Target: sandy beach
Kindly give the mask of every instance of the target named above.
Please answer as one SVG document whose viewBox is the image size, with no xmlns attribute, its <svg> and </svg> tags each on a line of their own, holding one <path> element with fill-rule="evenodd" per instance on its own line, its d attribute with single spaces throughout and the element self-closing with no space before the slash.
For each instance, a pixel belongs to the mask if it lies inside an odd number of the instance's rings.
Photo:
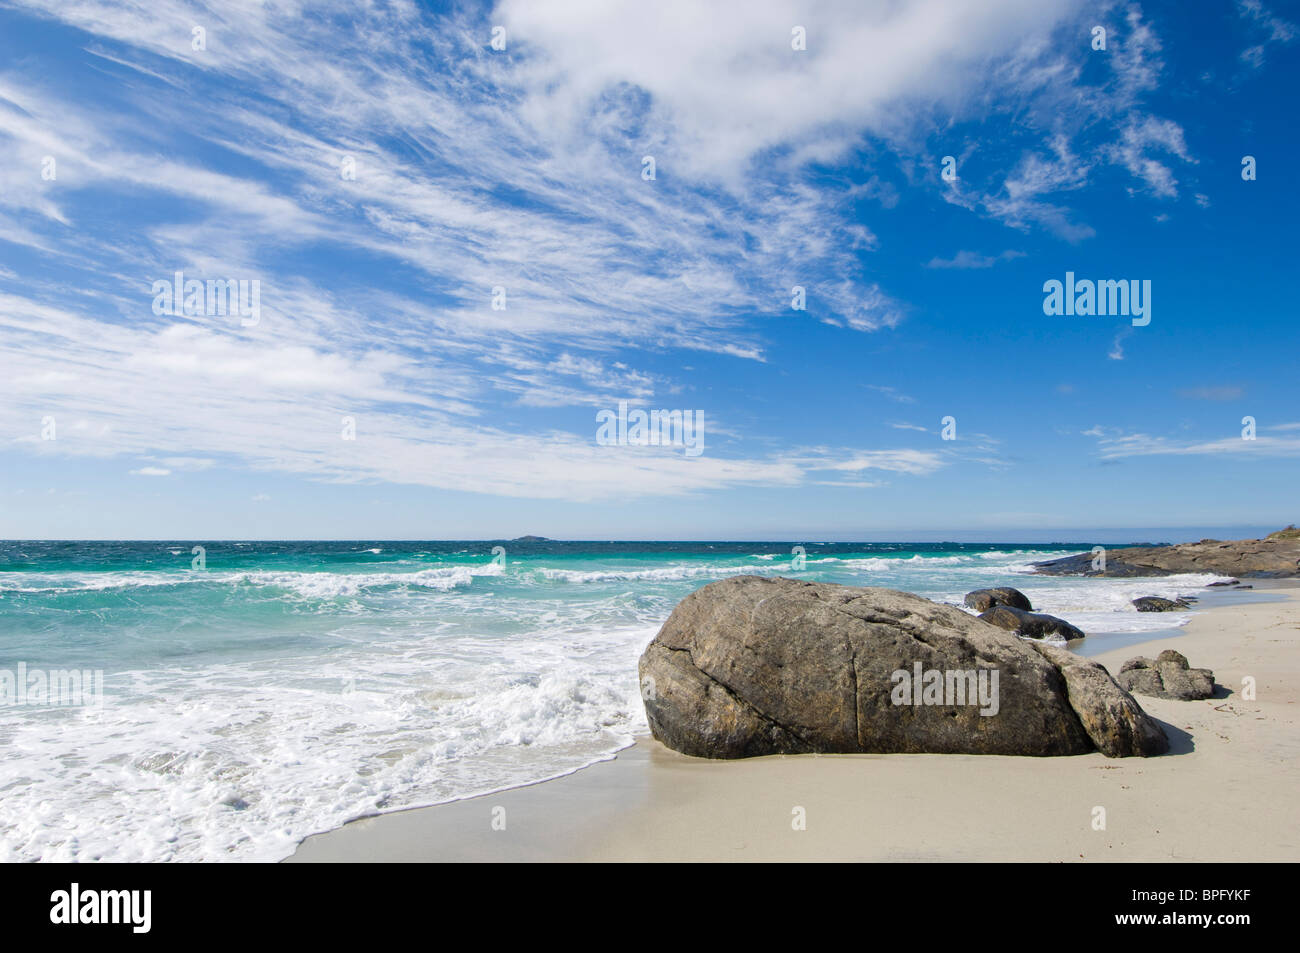
<svg viewBox="0 0 1300 953">
<path fill-rule="evenodd" d="M 1300 589 L 1274 584 L 1268 588 L 1285 600 L 1219 607 L 1198 613 L 1179 636 L 1115 649 L 1093 657 L 1115 674 L 1125 659 L 1176 648 L 1195 666 L 1212 668 L 1220 689 L 1215 699 L 1187 702 L 1138 697 L 1145 710 L 1162 722 L 1173 746 L 1168 754 L 1153 758 L 1108 759 L 1100 754 L 1051 758 L 951 755 L 807 755 L 712 762 L 679 755 L 646 736 L 613 759 L 559 779 L 452 803 L 367 818 L 304 841 L 289 861 L 982 861 L 1294 861 L 1300 858 L 1300 812 L 1289 806 L 1300 783 Z M 1243 678 L 1255 679 L 1255 699 L 1243 698 Z"/>
</svg>

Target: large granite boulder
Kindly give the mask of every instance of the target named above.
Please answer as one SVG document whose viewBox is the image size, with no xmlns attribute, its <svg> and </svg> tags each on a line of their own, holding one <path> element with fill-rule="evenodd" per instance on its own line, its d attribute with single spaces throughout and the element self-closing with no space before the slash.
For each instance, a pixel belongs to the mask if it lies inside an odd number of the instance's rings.
<svg viewBox="0 0 1300 953">
<path fill-rule="evenodd" d="M 1100 751 L 1111 756 L 1160 754 L 1169 746 L 1162 730 L 1102 668 L 990 625 L 958 609 L 903 592 L 746 575 L 713 583 L 683 598 L 642 656 L 639 667 L 647 716 L 653 736 L 678 751 L 701 757 L 736 758 L 780 753 L 923 752 L 1048 756 Z"/>
<path fill-rule="evenodd" d="M 1186 610 L 1191 608 L 1189 601 L 1185 599 L 1171 600 L 1159 597 L 1147 596 L 1132 600 L 1134 606 L 1138 612 L 1162 612 Z"/>
<path fill-rule="evenodd" d="M 980 614 L 979 619 L 1002 628 L 1013 631 L 1022 636 L 1035 639 L 1057 638 L 1069 641 L 1085 638 L 1084 632 L 1066 621 L 1047 614 L 1027 612 L 1008 606 L 997 606 Z"/>
<path fill-rule="evenodd" d="M 1007 606 L 1025 611 L 1033 611 L 1030 600 L 1019 590 L 1007 586 L 975 590 L 966 594 L 963 603 L 979 612 L 983 612 L 996 606 Z"/>
<path fill-rule="evenodd" d="M 1212 697 L 1214 690 L 1214 677 L 1212 669 L 1190 669 L 1188 660 L 1179 652 L 1165 649 L 1154 661 L 1145 657 L 1136 657 L 1128 660 L 1122 666 L 1117 681 L 1128 691 L 1155 697 L 1182 700 L 1196 700 Z"/>
</svg>

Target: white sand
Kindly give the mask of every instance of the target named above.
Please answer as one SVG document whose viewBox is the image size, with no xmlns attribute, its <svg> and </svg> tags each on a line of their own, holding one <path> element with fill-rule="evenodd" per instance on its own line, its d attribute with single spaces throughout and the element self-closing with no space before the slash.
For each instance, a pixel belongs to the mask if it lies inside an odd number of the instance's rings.
<svg viewBox="0 0 1300 953">
<path fill-rule="evenodd" d="M 1137 696 L 1146 710 L 1165 724 L 1173 750 L 1157 759 L 1108 759 L 1099 754 L 1057 758 L 937 755 L 780 756 L 727 762 L 686 758 L 647 738 L 610 761 L 557 780 L 454 803 L 364 819 L 304 841 L 291 861 L 556 860 L 762 860 L 1300 861 L 1300 603 L 1296 590 L 1278 590 L 1288 601 L 1211 609 L 1196 616 L 1181 635 L 1095 656 L 1115 674 L 1126 658 L 1176 648 L 1196 667 L 1213 668 L 1225 698 L 1182 703 Z M 1242 678 L 1256 678 L 1256 700 L 1242 699 Z M 1094 830 L 1094 809 L 1105 808 L 1105 830 Z M 805 811 L 806 830 L 794 830 L 795 808 Z M 494 830 L 493 819 L 503 810 L 505 830 Z"/>
</svg>

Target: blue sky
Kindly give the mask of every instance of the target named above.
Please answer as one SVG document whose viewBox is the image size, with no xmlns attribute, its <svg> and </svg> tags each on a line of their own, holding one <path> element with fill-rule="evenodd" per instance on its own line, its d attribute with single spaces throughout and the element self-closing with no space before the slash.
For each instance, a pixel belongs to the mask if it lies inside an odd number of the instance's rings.
<svg viewBox="0 0 1300 953">
<path fill-rule="evenodd" d="M 1196 4 L 1052 2 L 662 4 L 505 1 L 497 4 L 0 2 L 0 538 L 496 538 L 531 533 L 563 538 L 1028 539 L 1271 527 L 1296 520 L 1300 425 L 1295 289 L 1295 105 L 1300 9 L 1274 0 Z M 1151 323 L 1137 328 L 1127 316 L 1045 315 L 1043 284 L 1066 276 L 1151 281 Z M 706 450 L 597 443 L 596 413 L 633 407 L 703 412 Z M 259 282 L 258 318 L 155 309 L 154 282 L 188 277 Z M 806 288 L 806 310 L 791 309 L 793 286 Z M 1255 157 L 1257 178 L 1242 179 L 1242 157 Z"/>
</svg>

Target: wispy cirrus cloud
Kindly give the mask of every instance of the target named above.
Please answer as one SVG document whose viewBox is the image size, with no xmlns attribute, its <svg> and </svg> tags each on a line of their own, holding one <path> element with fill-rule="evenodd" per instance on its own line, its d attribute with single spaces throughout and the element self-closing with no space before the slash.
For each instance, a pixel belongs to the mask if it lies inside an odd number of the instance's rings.
<svg viewBox="0 0 1300 953">
<path fill-rule="evenodd" d="M 414 4 L 153 3 L 28 0 L 12 7 L 81 30 L 104 96 L 0 69 L 0 142 L 13 160 L 0 165 L 0 238 L 28 257 L 0 272 L 1 427 L 24 452 L 145 458 L 178 473 L 177 458 L 346 481 L 378 480 L 499 494 L 582 499 L 617 493 L 669 494 L 745 485 L 785 485 L 871 469 L 918 477 L 961 459 L 951 451 L 861 448 L 755 456 L 733 442 L 702 459 L 610 453 L 576 425 L 520 426 L 513 410 L 581 408 L 701 392 L 654 358 L 692 353 L 760 364 L 771 358 L 763 322 L 792 317 L 865 334 L 904 323 L 909 309 L 872 265 L 881 239 L 849 210 L 857 201 L 892 210 L 900 196 L 888 170 L 925 183 L 936 131 L 1013 107 L 1027 133 L 1006 175 L 953 188 L 951 200 L 995 221 L 1081 240 L 1092 233 L 1064 203 L 1100 163 L 1118 163 L 1157 196 L 1175 186 L 1150 164 L 1153 151 L 1191 161 L 1177 127 L 1143 113 L 1105 142 L 1088 125 L 1135 108 L 1161 68 L 1153 31 L 1131 8 L 1104 88 L 1080 86 L 1082 47 L 1054 42 L 1077 31 L 1087 4 L 1036 2 L 878 4 L 504 3 L 435 15 Z M 200 276 L 259 279 L 264 313 L 256 327 L 214 317 L 154 314 L 148 288 L 178 270 Z M 865 182 L 822 177 L 819 168 L 867 145 L 880 157 Z M 30 438 L 42 415 L 68 422 L 54 447 Z M 358 419 L 356 445 L 338 440 L 342 415 Z M 789 310 L 792 286 L 807 288 L 807 314 Z M 963 251 L 943 267 L 984 267 L 982 258 Z M 494 23 L 507 27 L 507 50 L 487 46 Z M 806 27 L 808 50 L 790 49 L 792 25 Z M 46 156 L 58 159 L 57 178 L 36 177 Z M 900 404 L 916 399 L 884 386 L 873 389 Z M 655 157 L 656 178 L 642 178 L 644 155 Z M 194 27 L 205 29 L 206 48 L 193 48 Z M 129 207 L 127 223 L 105 213 Z"/>
<path fill-rule="evenodd" d="M 1221 455 L 1256 455 L 1272 457 L 1300 457 L 1300 437 L 1276 437 L 1260 434 L 1250 439 L 1243 439 L 1241 434 L 1205 440 L 1184 439 L 1178 440 L 1163 436 L 1097 426 L 1083 433 L 1096 439 L 1098 455 L 1107 460 L 1146 456 Z"/>
<path fill-rule="evenodd" d="M 951 259 L 933 258 L 926 264 L 926 268 L 939 269 L 988 269 L 1000 262 L 1013 260 L 1024 256 L 1023 252 L 1007 250 L 995 256 L 982 255 L 973 251 L 960 250 Z"/>
<path fill-rule="evenodd" d="M 890 400 L 899 403 L 915 403 L 916 399 L 892 386 L 884 385 L 869 385 L 864 385 L 867 389 L 881 394 Z"/>
<path fill-rule="evenodd" d="M 1253 26 L 1258 41 L 1241 52 L 1240 59 L 1254 70 L 1263 67 L 1269 48 L 1274 45 L 1283 46 L 1293 41 L 1300 32 L 1295 24 L 1274 14 L 1261 0 L 1237 0 L 1236 8 L 1240 16 Z"/>
<path fill-rule="evenodd" d="M 1188 388 L 1182 388 L 1177 391 L 1178 397 L 1186 399 L 1221 402 L 1239 400 L 1244 396 L 1244 388 L 1237 386 L 1200 386 Z"/>
</svg>

